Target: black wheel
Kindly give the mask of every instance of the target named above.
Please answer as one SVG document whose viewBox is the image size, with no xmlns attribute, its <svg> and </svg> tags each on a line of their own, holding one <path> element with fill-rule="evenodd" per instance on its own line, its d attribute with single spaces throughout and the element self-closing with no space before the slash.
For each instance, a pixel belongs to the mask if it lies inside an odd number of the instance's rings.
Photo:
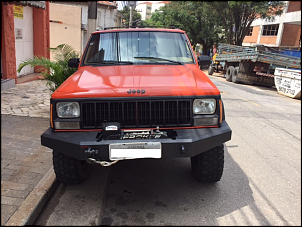
<svg viewBox="0 0 302 227">
<path fill-rule="evenodd" d="M 208 75 L 212 75 L 214 71 L 214 69 L 212 65 L 209 65 L 208 71 Z"/>
<path fill-rule="evenodd" d="M 193 176 L 195 177 L 197 181 L 204 182 L 215 182 L 220 181 L 220 180 L 222 176 L 224 165 L 224 144 L 220 145 L 200 154 L 193 157 L 191 157 L 191 167 Z"/>
<path fill-rule="evenodd" d="M 230 66 L 227 68 L 226 75 L 226 80 L 229 82 L 233 81 L 232 80 L 232 75 L 234 70 L 234 66 Z"/>
<path fill-rule="evenodd" d="M 234 68 L 232 75 L 232 82 L 234 83 L 238 83 L 238 79 L 237 79 L 239 71 L 239 67 L 238 66 Z"/>
<path fill-rule="evenodd" d="M 85 161 L 78 160 L 74 158 L 70 157 L 58 152 L 54 151 L 53 152 L 53 165 L 57 180 L 62 183 L 69 184 L 77 184 L 82 182 L 86 179 L 90 172 L 90 164 Z"/>
</svg>

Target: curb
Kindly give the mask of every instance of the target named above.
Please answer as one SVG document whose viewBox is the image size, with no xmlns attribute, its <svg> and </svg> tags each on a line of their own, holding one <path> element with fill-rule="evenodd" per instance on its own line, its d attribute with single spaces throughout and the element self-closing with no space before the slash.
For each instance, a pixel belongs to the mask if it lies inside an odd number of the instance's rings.
<svg viewBox="0 0 302 227">
<path fill-rule="evenodd" d="M 30 193 L 27 197 L 21 204 L 20 206 L 8 221 L 7 220 L 6 226 L 17 226 L 32 225 L 38 216 L 51 195 L 54 191 L 58 184 L 53 168 L 51 167 L 44 176 Z"/>
</svg>

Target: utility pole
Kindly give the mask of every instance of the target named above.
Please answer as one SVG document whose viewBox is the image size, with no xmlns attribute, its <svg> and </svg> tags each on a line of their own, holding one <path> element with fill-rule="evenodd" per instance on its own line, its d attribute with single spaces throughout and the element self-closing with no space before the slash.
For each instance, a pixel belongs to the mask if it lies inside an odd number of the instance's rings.
<svg viewBox="0 0 302 227">
<path fill-rule="evenodd" d="M 133 7 L 130 7 L 130 13 L 129 26 L 130 28 L 132 25 L 133 11 Z"/>
<path fill-rule="evenodd" d="M 96 31 L 97 19 L 97 1 L 88 1 L 88 18 L 87 39 L 88 40 L 92 32 Z"/>
<path fill-rule="evenodd" d="M 130 8 L 130 16 L 129 23 L 129 27 L 132 27 L 133 17 L 133 10 L 136 6 L 136 1 L 128 1 L 128 5 Z"/>
</svg>

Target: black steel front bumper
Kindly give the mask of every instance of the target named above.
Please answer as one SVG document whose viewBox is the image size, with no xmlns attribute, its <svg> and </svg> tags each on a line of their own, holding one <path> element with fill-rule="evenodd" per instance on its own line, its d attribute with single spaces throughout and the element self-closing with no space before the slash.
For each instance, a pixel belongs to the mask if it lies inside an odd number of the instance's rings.
<svg viewBox="0 0 302 227">
<path fill-rule="evenodd" d="M 109 161 L 109 144 L 116 143 L 150 142 L 160 142 L 162 149 L 162 158 L 168 158 L 191 157 L 208 150 L 230 140 L 232 132 L 226 121 L 222 121 L 221 127 L 217 128 L 182 129 L 174 130 L 178 133 L 176 139 L 164 138 L 166 139 L 135 139 L 119 140 L 102 140 L 97 143 L 96 134 L 99 133 L 95 131 L 79 132 L 53 132 L 52 128 L 48 128 L 41 136 L 41 144 L 44 146 L 71 157 L 81 160 L 86 160 L 87 156 L 85 151 L 89 148 L 92 150 L 98 150 L 98 152 L 94 158 L 101 161 Z"/>
</svg>

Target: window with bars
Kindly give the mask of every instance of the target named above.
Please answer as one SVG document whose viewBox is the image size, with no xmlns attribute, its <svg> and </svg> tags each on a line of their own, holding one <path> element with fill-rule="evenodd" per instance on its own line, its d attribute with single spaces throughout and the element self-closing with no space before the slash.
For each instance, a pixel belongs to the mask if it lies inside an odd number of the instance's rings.
<svg viewBox="0 0 302 227">
<path fill-rule="evenodd" d="M 253 27 L 250 27 L 246 35 L 247 36 L 252 36 L 253 31 Z"/>
<path fill-rule="evenodd" d="M 265 36 L 277 36 L 278 32 L 279 25 L 264 25 L 263 28 L 262 35 Z"/>
</svg>

